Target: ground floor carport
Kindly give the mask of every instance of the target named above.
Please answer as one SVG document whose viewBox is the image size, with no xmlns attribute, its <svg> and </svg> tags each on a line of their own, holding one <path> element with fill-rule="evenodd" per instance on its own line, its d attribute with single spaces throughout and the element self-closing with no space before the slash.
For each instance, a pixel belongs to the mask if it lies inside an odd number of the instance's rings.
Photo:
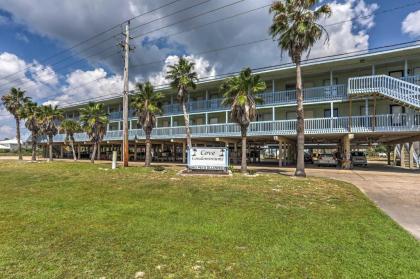
<svg viewBox="0 0 420 279">
<path fill-rule="evenodd" d="M 369 131 L 365 133 L 339 133 L 309 134 L 305 135 L 305 148 L 309 154 L 324 153 L 336 153 L 342 162 L 348 162 L 352 151 L 365 150 L 379 143 L 384 144 L 387 148 L 387 161 L 389 165 L 398 165 L 410 168 L 416 168 L 413 158 L 416 154 L 413 143 L 420 140 L 419 132 L 410 132 L 398 133 L 391 131 L 375 132 Z M 295 164 L 297 152 L 295 135 L 286 135 L 278 136 L 274 135 L 256 136 L 251 133 L 247 140 L 247 158 L 249 163 L 269 163 L 281 166 L 289 166 Z M 186 138 L 176 138 L 172 139 L 152 139 L 152 162 L 186 162 Z M 197 137 L 193 135 L 192 144 L 197 147 L 229 147 L 230 164 L 236 164 L 240 162 L 241 139 L 237 137 Z M 117 151 L 119 161 L 121 158 L 122 140 L 103 140 L 100 145 L 96 160 L 111 160 L 113 151 Z M 130 161 L 143 161 L 145 156 L 145 140 L 138 139 L 130 141 L 129 149 Z M 88 142 L 79 142 L 75 143 L 76 154 L 79 159 L 88 159 L 93 148 L 92 143 Z M 54 143 L 54 158 L 72 158 L 72 153 L 70 147 L 63 143 Z M 44 155 L 47 156 L 47 149 L 44 143 Z"/>
</svg>

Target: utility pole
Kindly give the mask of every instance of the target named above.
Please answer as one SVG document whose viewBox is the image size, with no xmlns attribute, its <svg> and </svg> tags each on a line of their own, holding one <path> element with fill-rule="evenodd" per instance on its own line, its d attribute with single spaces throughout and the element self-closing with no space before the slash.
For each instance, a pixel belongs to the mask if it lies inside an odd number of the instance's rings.
<svg viewBox="0 0 420 279">
<path fill-rule="evenodd" d="M 124 167 L 128 167 L 129 153 L 128 128 L 129 130 L 128 115 L 128 105 L 129 83 L 129 76 L 128 78 L 129 70 L 129 53 L 131 49 L 129 44 L 131 39 L 129 33 L 130 21 L 127 21 L 125 33 L 123 34 L 125 37 L 125 42 L 120 43 L 124 51 L 124 75 L 123 80 L 124 84 L 123 89 L 123 149 L 122 153 L 123 165 Z"/>
</svg>

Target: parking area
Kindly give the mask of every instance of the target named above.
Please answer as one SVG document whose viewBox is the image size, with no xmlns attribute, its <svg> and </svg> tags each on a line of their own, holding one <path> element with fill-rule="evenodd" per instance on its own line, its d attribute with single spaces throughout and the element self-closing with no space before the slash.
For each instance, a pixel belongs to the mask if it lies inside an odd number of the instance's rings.
<svg viewBox="0 0 420 279">
<path fill-rule="evenodd" d="M 344 170 L 328 167 L 307 167 L 307 176 L 314 176 L 325 177 L 345 181 L 354 184 L 372 200 L 387 214 L 419 240 L 420 240 L 420 170 L 412 170 L 388 166 L 383 162 L 369 162 L 368 168 L 355 168 L 351 170 Z M 285 174 L 293 174 L 294 168 L 282 168 L 281 172 Z"/>
</svg>

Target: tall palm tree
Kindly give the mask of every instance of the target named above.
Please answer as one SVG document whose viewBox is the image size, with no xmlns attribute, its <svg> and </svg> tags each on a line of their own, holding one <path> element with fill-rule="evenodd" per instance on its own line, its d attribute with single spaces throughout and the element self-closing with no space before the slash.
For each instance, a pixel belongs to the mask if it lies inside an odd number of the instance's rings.
<svg viewBox="0 0 420 279">
<path fill-rule="evenodd" d="M 40 136 L 41 132 L 41 119 L 40 108 L 37 104 L 37 103 L 30 101 L 29 101 L 25 103 L 25 108 L 24 106 L 26 120 L 25 123 L 25 127 L 31 132 L 32 154 L 32 161 L 36 161 L 36 153 L 38 137 Z"/>
<path fill-rule="evenodd" d="M 24 106 L 26 102 L 30 101 L 29 97 L 25 96 L 25 91 L 12 87 L 9 92 L 1 97 L 4 106 L 8 112 L 12 114 L 15 120 L 16 124 L 16 137 L 18 145 L 18 152 L 19 160 L 22 160 L 21 142 L 20 127 L 20 122 L 24 117 Z"/>
<path fill-rule="evenodd" d="M 135 110 L 138 117 L 138 123 L 143 129 L 145 133 L 146 139 L 146 147 L 145 166 L 151 166 L 151 140 L 150 140 L 152 131 L 156 124 L 156 115 L 162 114 L 162 102 L 163 94 L 159 92 L 155 92 L 153 85 L 149 82 L 144 83 L 146 84 L 138 83 L 136 85 L 137 92 L 132 98 L 131 105 Z"/>
<path fill-rule="evenodd" d="M 73 157 L 74 161 L 77 161 L 77 158 L 74 146 L 75 139 L 74 138 L 74 134 L 79 132 L 82 130 L 80 125 L 77 121 L 70 119 L 66 119 L 61 122 L 60 126 L 60 130 L 64 132 L 66 134 L 65 141 L 66 142 L 68 142 L 72 150 Z"/>
<path fill-rule="evenodd" d="M 231 108 L 231 119 L 239 125 L 241 129 L 242 145 L 242 149 L 241 170 L 244 174 L 247 170 L 247 158 L 246 154 L 247 148 L 247 131 L 250 123 L 256 119 L 256 105 L 262 103 L 262 99 L 256 95 L 266 89 L 266 85 L 264 81 L 262 81 L 259 75 L 253 75 L 250 68 L 246 68 L 240 72 L 239 76 L 231 77 L 225 80 L 221 86 L 221 90 L 224 95 L 222 105 L 229 105 Z"/>
<path fill-rule="evenodd" d="M 325 32 L 328 41 L 328 34 L 323 26 L 318 23 L 322 16 L 327 17 L 331 15 L 331 9 L 329 5 L 325 4 L 318 7 L 314 7 L 318 4 L 318 0 L 286 0 L 282 1 L 274 1 L 269 10 L 273 15 L 273 21 L 269 31 L 273 39 L 278 39 L 278 45 L 282 50 L 287 51 L 293 63 L 296 63 L 296 88 L 297 110 L 297 123 L 296 127 L 297 133 L 297 163 L 295 176 L 306 176 L 304 162 L 304 117 L 302 84 L 301 69 L 301 60 L 303 53 L 307 52 L 309 54 L 311 48 L 322 36 Z"/>
<path fill-rule="evenodd" d="M 40 108 L 41 130 L 44 135 L 47 136 L 48 142 L 49 157 L 48 161 L 53 161 L 53 137 L 58 134 L 58 127 L 59 121 L 63 119 L 63 115 L 61 110 L 56 106 L 49 105 L 45 105 Z"/>
<path fill-rule="evenodd" d="M 93 151 L 91 155 L 91 162 L 94 163 L 97 148 L 99 144 L 103 139 L 106 133 L 106 128 L 108 121 L 108 115 L 104 108 L 104 104 L 100 103 L 95 103 L 91 102 L 85 107 L 80 109 L 80 121 L 82 129 L 88 134 L 90 140 L 93 144 Z"/>
<path fill-rule="evenodd" d="M 196 83 L 198 80 L 198 74 L 194 71 L 195 63 L 189 61 L 184 57 L 180 57 L 178 63 L 174 65 L 169 66 L 169 70 L 166 77 L 167 79 L 171 80 L 171 87 L 177 90 L 177 98 L 181 105 L 183 110 L 184 118 L 187 140 L 187 146 L 188 150 L 192 147 L 191 140 L 191 133 L 189 123 L 189 115 L 186 106 L 188 99 L 188 89 L 196 89 Z"/>
</svg>

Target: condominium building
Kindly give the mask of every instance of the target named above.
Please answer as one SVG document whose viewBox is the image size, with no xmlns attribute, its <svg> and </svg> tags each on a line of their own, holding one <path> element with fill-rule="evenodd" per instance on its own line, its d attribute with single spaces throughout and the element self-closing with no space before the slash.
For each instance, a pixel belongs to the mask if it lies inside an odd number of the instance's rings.
<svg viewBox="0 0 420 279">
<path fill-rule="evenodd" d="M 343 153 L 380 143 L 387 146 L 389 164 L 399 161 L 401 165 L 409 167 L 418 167 L 419 159 L 416 144 L 420 139 L 420 45 L 367 53 L 349 54 L 305 61 L 302 68 L 304 92 L 305 140 L 307 150 L 327 148 L 336 150 Z M 268 85 L 266 91 L 260 95 L 264 102 L 258 106 L 257 119 L 248 128 L 248 153 L 250 162 L 258 162 L 265 159 L 277 160 L 282 164 L 292 164 L 296 156 L 296 102 L 295 89 L 296 81 L 294 65 L 289 64 L 273 68 L 256 71 Z M 224 79 L 216 79 L 200 81 L 197 89 L 189 92 L 188 103 L 193 145 L 202 146 L 228 146 L 232 162 L 237 161 L 238 150 L 240 146 L 240 128 L 230 120 L 230 108 L 222 105 L 222 97 L 219 88 Z M 185 161 L 185 137 L 184 120 L 181 108 L 176 99 L 176 92 L 170 88 L 159 88 L 165 95 L 163 114 L 159 116 L 152 134 L 154 160 Z M 113 150 L 121 150 L 122 138 L 122 97 L 102 100 L 109 114 L 110 123 L 100 148 L 99 159 L 110 159 Z M 144 160 L 144 131 L 138 127 L 135 113 L 130 111 L 130 126 L 129 135 L 131 160 Z M 78 156 L 87 158 L 91 144 L 86 134 L 81 133 L 76 135 Z M 68 150 L 64 143 L 64 135 L 60 134 L 54 138 L 56 156 L 66 156 Z M 86 102 L 64 108 L 66 118 L 79 119 L 79 110 Z"/>
</svg>

